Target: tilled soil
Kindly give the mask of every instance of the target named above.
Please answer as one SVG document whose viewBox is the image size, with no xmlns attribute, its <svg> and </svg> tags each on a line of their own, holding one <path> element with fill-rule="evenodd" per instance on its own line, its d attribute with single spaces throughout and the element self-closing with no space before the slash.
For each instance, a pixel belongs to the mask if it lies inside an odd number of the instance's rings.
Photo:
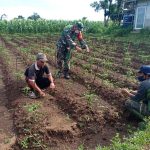
<svg viewBox="0 0 150 150">
<path fill-rule="evenodd" d="M 1 106 L 0 109 L 5 115 L 1 116 L 4 121 L 2 127 L 6 127 L 3 130 L 3 134 L 0 138 L 0 142 L 5 135 L 9 137 L 15 133 L 16 141 L 11 148 L 15 150 L 22 150 L 26 149 L 31 150 L 43 150 L 47 149 L 56 150 L 76 150 L 82 143 L 86 149 L 94 150 L 97 145 L 106 145 L 110 144 L 110 140 L 114 137 L 117 132 L 121 134 L 122 136 L 127 134 L 127 124 L 125 119 L 118 115 L 121 111 L 115 106 L 119 106 L 119 101 L 112 106 L 112 103 L 110 102 L 111 98 L 116 98 L 118 97 L 110 97 L 108 101 L 106 101 L 108 94 L 105 89 L 99 91 L 104 94 L 101 98 L 97 93 L 95 102 L 93 106 L 89 105 L 85 97 L 85 95 L 89 89 L 84 85 L 82 81 L 76 81 L 79 79 L 72 78 L 74 79 L 67 80 L 60 78 L 55 79 L 56 89 L 52 91 L 46 91 L 47 95 L 45 98 L 40 98 L 35 100 L 28 98 L 25 93 L 23 94 L 20 90 L 25 87 L 24 76 L 19 79 L 14 77 L 14 71 L 24 72 L 27 62 L 27 58 L 23 57 L 23 61 L 20 60 L 17 64 L 14 63 L 5 64 L 5 60 L 2 56 L 0 60 L 3 68 L 0 73 L 2 77 L 0 88 L 4 90 L 3 94 L 1 97 L 2 108 Z M 11 43 L 4 41 L 6 40 L 1 39 L 1 43 L 7 50 L 10 58 L 10 62 L 15 62 L 17 56 L 22 57 L 22 56 L 19 52 L 18 48 L 14 47 Z M 4 101 L 8 101 L 8 108 L 13 109 L 10 113 L 3 103 Z M 52 67 L 51 68 L 53 74 L 56 70 L 56 68 Z M 19 43 L 18 47 L 26 44 Z M 10 134 L 6 133 L 9 129 Z M 76 78 L 77 76 L 75 73 L 74 75 Z M 16 68 L 16 64 L 17 66 L 17 71 Z M 128 122 L 129 124 L 132 122 Z"/>
<path fill-rule="evenodd" d="M 16 137 L 14 132 L 12 115 L 11 111 L 12 111 L 11 109 L 7 109 L 6 104 L 7 106 L 8 101 L 5 89 L 5 85 L 3 81 L 3 74 L 1 69 L 0 71 L 0 96 L 1 94 L 0 99 L 0 121 L 1 119 L 0 124 L 0 149 L 2 150 L 6 150 L 11 149 L 11 147 L 16 141 Z M 0 68 L 2 68 L 2 66 L 0 63 Z"/>
</svg>

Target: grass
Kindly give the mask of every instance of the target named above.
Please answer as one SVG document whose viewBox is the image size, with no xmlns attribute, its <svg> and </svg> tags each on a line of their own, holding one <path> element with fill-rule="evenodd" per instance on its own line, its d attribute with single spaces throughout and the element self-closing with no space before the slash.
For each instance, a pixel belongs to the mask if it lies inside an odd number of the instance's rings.
<svg viewBox="0 0 150 150">
<path fill-rule="evenodd" d="M 112 143 L 111 146 L 107 147 L 104 147 L 98 150 L 145 150 L 144 149 L 144 147 L 150 143 L 150 118 L 145 120 L 146 127 L 141 129 L 139 129 L 135 132 L 131 134 L 128 138 L 124 138 L 123 141 L 123 143 L 119 136 L 119 134 L 115 134 L 117 135 L 112 139 Z M 97 150 L 99 149 L 95 149 Z"/>
<path fill-rule="evenodd" d="M 139 33 L 131 33 L 127 36 L 123 37 L 117 37 L 116 40 L 130 42 L 132 42 L 136 44 L 142 43 L 149 44 L 150 42 L 150 35 L 149 35 L 145 33 L 143 35 L 142 31 Z"/>
<path fill-rule="evenodd" d="M 103 147 L 99 145 L 95 147 L 95 150 L 144 150 L 149 146 L 150 140 L 150 118 L 145 120 L 145 128 L 140 129 L 140 128 L 135 132 L 130 134 L 130 136 L 128 138 L 126 137 L 122 140 L 119 135 L 120 134 L 116 134 L 116 135 L 112 140 L 112 144 L 109 146 L 105 146 Z M 85 150 L 84 144 L 82 144 L 80 145 L 79 146 L 77 150 Z M 87 148 L 86 148 L 86 149 L 90 150 Z"/>
</svg>

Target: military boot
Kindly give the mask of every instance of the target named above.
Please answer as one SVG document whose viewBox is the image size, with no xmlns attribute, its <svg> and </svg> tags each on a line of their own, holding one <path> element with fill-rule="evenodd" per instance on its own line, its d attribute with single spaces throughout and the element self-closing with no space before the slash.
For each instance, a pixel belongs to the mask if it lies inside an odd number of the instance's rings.
<svg viewBox="0 0 150 150">
<path fill-rule="evenodd" d="M 56 75 L 56 78 L 61 78 L 63 74 L 63 72 L 62 71 L 58 71 Z"/>
<path fill-rule="evenodd" d="M 66 79 L 70 79 L 69 73 L 68 72 L 64 72 L 64 78 Z"/>
</svg>

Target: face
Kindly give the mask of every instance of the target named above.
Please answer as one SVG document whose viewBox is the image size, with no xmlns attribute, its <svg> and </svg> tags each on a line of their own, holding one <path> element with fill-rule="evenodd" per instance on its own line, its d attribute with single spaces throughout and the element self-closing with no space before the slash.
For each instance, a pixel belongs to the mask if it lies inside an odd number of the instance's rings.
<svg viewBox="0 0 150 150">
<path fill-rule="evenodd" d="M 144 73 L 138 73 L 138 75 L 137 79 L 141 82 L 145 80 L 146 78 Z"/>
<path fill-rule="evenodd" d="M 43 67 L 44 66 L 46 62 L 41 60 L 38 60 L 37 63 L 38 67 Z"/>
</svg>

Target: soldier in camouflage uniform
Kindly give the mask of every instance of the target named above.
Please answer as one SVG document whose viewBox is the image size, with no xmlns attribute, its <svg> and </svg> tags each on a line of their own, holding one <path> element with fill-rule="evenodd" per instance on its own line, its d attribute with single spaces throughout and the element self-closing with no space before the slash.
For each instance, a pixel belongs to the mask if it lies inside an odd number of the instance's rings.
<svg viewBox="0 0 150 150">
<path fill-rule="evenodd" d="M 150 65 L 144 65 L 142 66 L 141 66 L 139 71 L 138 74 L 138 79 L 140 82 L 140 83 L 139 87 L 137 91 L 130 91 L 127 89 L 122 89 L 122 93 L 130 97 L 130 99 L 125 102 L 125 105 L 127 109 L 128 110 L 141 119 L 143 119 L 145 115 L 146 116 L 150 116 Z"/>
<path fill-rule="evenodd" d="M 82 34 L 83 28 L 83 24 L 80 22 L 78 22 L 74 25 L 69 25 L 65 27 L 60 38 L 57 43 L 57 63 L 59 71 L 59 74 L 63 73 L 64 74 L 64 78 L 68 79 L 70 78 L 69 74 L 70 66 L 70 61 L 71 57 L 72 49 L 76 49 L 77 51 L 81 51 L 82 49 L 86 49 L 88 53 L 89 51 L 89 50 L 88 46 L 84 40 L 83 39 Z M 78 46 L 77 45 L 74 40 L 76 39 L 77 38 L 81 46 L 81 48 Z"/>
</svg>

